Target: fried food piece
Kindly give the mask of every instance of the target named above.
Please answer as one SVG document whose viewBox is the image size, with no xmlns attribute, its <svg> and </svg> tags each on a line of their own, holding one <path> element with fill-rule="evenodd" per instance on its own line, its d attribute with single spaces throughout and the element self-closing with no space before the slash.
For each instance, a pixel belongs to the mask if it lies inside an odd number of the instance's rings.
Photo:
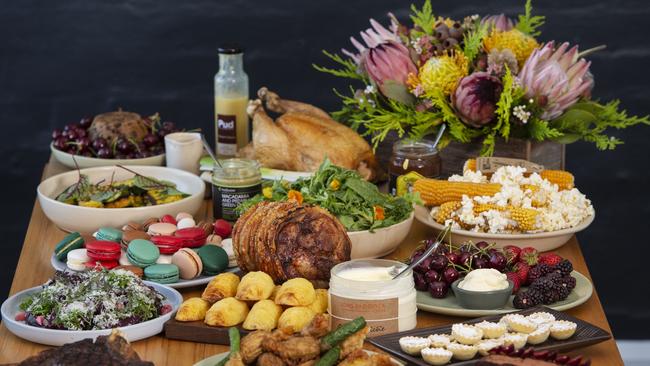
<svg viewBox="0 0 650 366">
<path fill-rule="evenodd" d="M 318 314 L 327 312 L 329 299 L 328 296 L 328 290 L 324 289 L 315 289 L 315 298 L 313 302 L 306 307 L 308 307 Z"/>
<path fill-rule="evenodd" d="M 255 301 L 268 299 L 271 295 L 275 287 L 273 280 L 269 275 L 260 271 L 255 272 L 249 272 L 242 278 L 237 289 L 236 298 L 240 300 Z"/>
<path fill-rule="evenodd" d="M 251 309 L 243 324 L 243 328 L 249 330 L 265 330 L 269 331 L 274 329 L 277 327 L 278 321 L 282 313 L 282 307 L 278 305 L 271 300 L 267 299 L 268 300 L 262 300 L 256 303 Z"/>
<path fill-rule="evenodd" d="M 271 300 L 275 301 L 275 299 L 279 290 L 282 286 L 280 285 L 276 285 L 274 289 L 269 298 Z"/>
<path fill-rule="evenodd" d="M 365 339 L 370 329 L 366 326 L 366 327 L 348 337 L 340 344 L 341 350 L 340 357 L 341 359 L 345 358 L 349 355 L 358 350 L 362 350 Z"/>
<path fill-rule="evenodd" d="M 284 366 L 286 365 L 281 358 L 269 352 L 267 352 L 260 355 L 257 360 L 257 365 L 260 366 Z"/>
<path fill-rule="evenodd" d="M 310 336 L 292 336 L 285 340 L 281 341 L 273 337 L 269 337 L 264 340 L 262 344 L 263 349 L 273 353 L 281 358 L 286 363 L 294 365 L 314 359 L 320 355 L 320 343 L 318 339 Z"/>
<path fill-rule="evenodd" d="M 285 310 L 280 317 L 278 321 L 278 328 L 287 328 L 291 330 L 291 332 L 295 333 L 299 332 L 312 321 L 316 314 L 314 311 L 307 307 L 293 307 Z"/>
<path fill-rule="evenodd" d="M 207 325 L 227 327 L 234 326 L 244 321 L 249 312 L 248 305 L 244 302 L 231 297 L 220 300 L 211 306 L 211 307 L 207 312 L 204 320 Z"/>
<path fill-rule="evenodd" d="M 303 328 L 301 332 L 302 335 L 311 336 L 318 338 L 325 336 L 329 331 L 330 323 L 328 314 L 317 314 L 313 319 L 310 324 Z"/>
<path fill-rule="evenodd" d="M 254 363 L 257 359 L 263 352 L 262 347 L 262 342 L 272 334 L 268 331 L 259 330 L 250 333 L 242 338 L 240 342 L 240 352 L 242 360 L 245 364 L 250 364 Z"/>
<path fill-rule="evenodd" d="M 292 306 L 307 306 L 313 303 L 316 298 L 316 293 L 312 283 L 304 278 L 293 278 L 284 283 L 279 290 L 275 298 L 276 304 Z"/>
<path fill-rule="evenodd" d="M 245 366 L 245 364 L 242 360 L 241 354 L 238 352 L 237 352 L 233 355 L 231 355 L 227 362 L 226 362 L 224 366 Z"/>
<path fill-rule="evenodd" d="M 389 356 L 381 354 L 376 354 L 370 355 L 362 350 L 357 350 L 352 353 L 337 365 L 342 366 L 394 366 Z"/>
<path fill-rule="evenodd" d="M 233 297 L 236 295 L 237 289 L 240 283 L 240 280 L 238 276 L 230 272 L 226 272 L 218 275 L 211 280 L 200 297 L 211 304 L 228 297 Z"/>
<path fill-rule="evenodd" d="M 175 319 L 182 322 L 189 321 L 195 321 L 204 320 L 207 312 L 210 307 L 210 303 L 198 297 L 194 297 L 186 300 L 181 304 L 176 314 Z"/>
</svg>

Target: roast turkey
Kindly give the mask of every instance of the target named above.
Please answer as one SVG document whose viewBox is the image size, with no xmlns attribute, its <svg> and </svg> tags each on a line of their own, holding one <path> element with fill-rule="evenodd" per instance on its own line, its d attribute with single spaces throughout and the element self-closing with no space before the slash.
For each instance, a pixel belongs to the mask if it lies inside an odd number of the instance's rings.
<svg viewBox="0 0 650 366">
<path fill-rule="evenodd" d="M 253 128 L 252 142 L 239 152 L 239 156 L 258 160 L 263 167 L 294 171 L 315 171 L 327 156 L 335 165 L 358 171 L 366 180 L 376 180 L 380 174 L 378 165 L 372 150 L 368 143 L 356 132 L 332 119 L 325 111 L 309 104 L 283 99 L 266 88 L 261 88 L 258 92 L 259 98 L 250 102 L 248 112 L 252 119 Z M 267 110 L 281 114 L 275 121 L 268 115 Z"/>
</svg>

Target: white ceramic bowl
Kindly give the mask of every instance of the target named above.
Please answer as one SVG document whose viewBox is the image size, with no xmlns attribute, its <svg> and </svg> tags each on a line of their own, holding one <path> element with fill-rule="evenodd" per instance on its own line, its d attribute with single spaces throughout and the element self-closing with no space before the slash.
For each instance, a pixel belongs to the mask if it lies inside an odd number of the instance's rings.
<svg viewBox="0 0 650 366">
<path fill-rule="evenodd" d="M 54 148 L 53 144 L 50 144 L 51 152 L 55 159 L 67 167 L 74 169 L 76 168 L 75 159 L 80 169 L 95 167 L 121 165 L 135 165 L 156 166 L 160 166 L 164 165 L 165 159 L 165 153 L 145 158 L 131 159 L 106 159 L 69 154 Z"/>
<path fill-rule="evenodd" d="M 407 219 L 399 223 L 383 228 L 377 229 L 372 232 L 367 230 L 363 231 L 349 232 L 347 233 L 351 241 L 351 259 L 366 259 L 382 257 L 394 251 L 399 246 L 409 233 L 414 217 L 414 212 Z"/>
<path fill-rule="evenodd" d="M 88 338 L 94 339 L 101 335 L 109 335 L 113 329 L 81 331 L 61 330 L 48 329 L 32 326 L 20 321 L 15 321 L 15 316 L 20 312 L 19 305 L 25 297 L 32 295 L 42 290 L 42 286 L 37 286 L 20 292 L 9 298 L 2 304 L 1 308 L 2 322 L 11 333 L 21 338 L 37 343 L 54 346 L 60 346 L 64 344 L 78 341 Z M 183 299 L 181 294 L 177 291 L 171 288 L 150 282 L 145 282 L 165 297 L 164 303 L 172 306 L 172 311 L 157 318 L 148 321 L 133 325 L 117 328 L 124 333 L 128 341 L 132 342 L 153 336 L 162 332 L 164 324 L 175 314 Z"/>
<path fill-rule="evenodd" d="M 464 230 L 451 229 L 452 243 L 462 243 L 467 241 L 471 241 L 475 243 L 482 241 L 490 243 L 495 243 L 497 247 L 503 247 L 507 245 L 514 245 L 520 247 L 532 247 L 540 251 L 549 251 L 562 246 L 576 233 L 585 229 L 591 224 L 595 217 L 594 215 L 587 218 L 577 226 L 571 228 L 549 232 L 534 233 L 528 234 L 502 234 L 480 233 Z M 415 215 L 417 220 L 435 229 L 436 233 L 442 231 L 444 226 L 435 221 L 429 214 L 429 209 L 418 205 L 415 210 Z"/>
<path fill-rule="evenodd" d="M 190 196 L 178 201 L 166 204 L 142 207 L 116 208 L 95 208 L 72 205 L 57 201 L 55 197 L 67 187 L 75 183 L 78 179 L 78 172 L 74 171 L 63 173 L 47 179 L 38 186 L 37 191 L 39 202 L 46 216 L 64 231 L 78 231 L 84 233 L 92 233 L 99 227 L 107 226 L 119 228 L 130 221 L 142 222 L 151 217 L 160 217 L 166 214 L 175 215 L 180 212 L 186 212 L 193 215 L 197 213 L 201 206 L 204 197 L 205 183 L 197 176 L 187 172 L 172 168 L 149 166 L 125 166 L 143 175 L 174 182 L 180 191 L 190 194 Z M 114 179 L 118 180 L 130 178 L 134 174 L 122 169 L 112 166 L 82 169 L 81 173 L 87 175 L 93 184 L 103 179 L 109 182 L 114 171 L 115 173 Z"/>
</svg>

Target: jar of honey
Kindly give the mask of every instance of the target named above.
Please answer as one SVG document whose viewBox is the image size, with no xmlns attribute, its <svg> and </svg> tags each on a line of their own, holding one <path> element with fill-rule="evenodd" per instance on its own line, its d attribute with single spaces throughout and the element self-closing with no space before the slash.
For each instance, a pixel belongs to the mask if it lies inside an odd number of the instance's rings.
<svg viewBox="0 0 650 366">
<path fill-rule="evenodd" d="M 396 185 L 398 177 L 409 172 L 416 172 L 427 178 L 440 178 L 442 171 L 442 162 L 437 149 L 433 141 L 423 139 L 419 140 L 407 139 L 403 139 L 394 143 L 388 169 L 389 175 L 389 192 L 394 195 L 396 194 Z"/>
</svg>

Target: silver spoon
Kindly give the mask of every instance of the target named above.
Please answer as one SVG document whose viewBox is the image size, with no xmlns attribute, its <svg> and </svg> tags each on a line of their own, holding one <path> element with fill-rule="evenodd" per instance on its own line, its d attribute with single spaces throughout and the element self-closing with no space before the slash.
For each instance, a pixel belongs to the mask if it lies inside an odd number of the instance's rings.
<svg viewBox="0 0 650 366">
<path fill-rule="evenodd" d="M 223 168 L 220 162 L 216 157 L 213 152 L 209 144 L 205 138 L 205 137 L 202 133 L 201 135 L 202 141 L 204 149 L 210 156 L 215 162 L 219 167 Z"/>
<path fill-rule="evenodd" d="M 439 235 L 434 243 L 416 260 L 412 262 L 405 268 L 401 271 L 397 273 L 398 269 L 395 267 L 391 270 L 390 274 L 393 275 L 393 280 L 397 279 L 410 270 L 415 267 L 432 254 L 438 247 L 442 242 L 445 237 L 451 231 L 451 226 L 447 226 Z"/>
<path fill-rule="evenodd" d="M 436 148 L 446 128 L 446 124 L 442 124 L 440 127 L 433 143 L 433 147 Z"/>
</svg>

